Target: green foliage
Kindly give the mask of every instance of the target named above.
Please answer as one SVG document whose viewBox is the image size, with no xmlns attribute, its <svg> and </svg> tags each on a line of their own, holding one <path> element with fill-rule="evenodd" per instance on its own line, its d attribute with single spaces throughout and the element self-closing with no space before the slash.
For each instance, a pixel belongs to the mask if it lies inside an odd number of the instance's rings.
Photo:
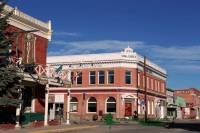
<svg viewBox="0 0 200 133">
<path fill-rule="evenodd" d="M 20 96 L 21 82 L 21 81 L 23 77 L 19 75 L 18 69 L 14 64 L 13 66 L 9 60 L 9 59 L 11 56 L 11 50 L 13 45 L 12 38 L 13 40 L 13 35 L 14 33 L 7 31 L 8 26 L 8 19 L 13 13 L 13 11 L 11 11 L 11 12 L 2 17 L 0 17 L 0 97 L 4 97 L 12 99 L 16 99 Z M 0 14 L 4 13 L 3 12 L 3 7 L 5 6 L 6 2 L 6 0 L 0 0 Z"/>
<path fill-rule="evenodd" d="M 146 123 L 144 119 L 136 119 L 138 120 L 133 120 L 135 121 L 142 125 L 149 126 L 159 126 L 164 127 L 167 123 L 167 121 L 155 119 L 148 119 Z"/>
<path fill-rule="evenodd" d="M 0 92 L 0 97 L 4 97 L 17 98 L 19 97 L 19 91 L 18 91 L 21 87 L 20 83 L 21 83 L 22 76 L 16 73 L 18 72 L 16 68 L 13 67 L 9 68 L 4 67 L 0 67 L 0 90 L 1 94 Z"/>
<path fill-rule="evenodd" d="M 105 118 L 105 120 L 106 124 L 111 126 L 113 123 L 113 117 L 111 113 L 109 113 Z"/>
</svg>

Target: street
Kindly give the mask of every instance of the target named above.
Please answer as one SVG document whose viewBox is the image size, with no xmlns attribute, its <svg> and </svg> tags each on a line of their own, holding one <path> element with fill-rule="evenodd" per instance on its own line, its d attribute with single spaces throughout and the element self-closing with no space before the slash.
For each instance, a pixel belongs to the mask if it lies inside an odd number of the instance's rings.
<svg viewBox="0 0 200 133">
<path fill-rule="evenodd" d="M 126 122 L 127 121 L 119 123 L 121 124 L 112 125 L 110 129 L 109 126 L 101 122 L 97 122 L 77 124 L 67 125 L 53 126 L 38 128 L 25 128 L 18 130 L 12 129 L 14 130 L 0 130 L 0 132 L 13 133 L 60 133 L 199 133 L 200 131 L 200 121 L 194 120 L 178 120 L 180 121 L 175 121 L 175 123 L 173 124 L 171 124 L 169 128 L 154 126 L 144 126 L 132 121 Z"/>
<path fill-rule="evenodd" d="M 109 131 L 109 127 L 105 125 L 101 125 L 95 128 L 86 129 L 80 130 L 70 131 L 69 133 L 134 133 L 132 132 L 137 133 L 199 133 L 199 131 L 191 131 L 177 128 L 169 129 L 161 127 L 144 126 L 132 124 L 128 124 L 130 125 L 116 125 L 112 126 L 112 127 Z M 67 133 L 69 132 L 65 132 Z"/>
</svg>

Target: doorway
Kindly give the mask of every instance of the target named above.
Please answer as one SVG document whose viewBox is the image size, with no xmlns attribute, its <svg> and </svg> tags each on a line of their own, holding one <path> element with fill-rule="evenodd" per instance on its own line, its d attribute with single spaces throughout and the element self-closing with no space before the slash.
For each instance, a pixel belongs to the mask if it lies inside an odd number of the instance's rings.
<svg viewBox="0 0 200 133">
<path fill-rule="evenodd" d="M 128 102 L 125 102 L 125 116 L 132 116 L 132 103 Z"/>
</svg>

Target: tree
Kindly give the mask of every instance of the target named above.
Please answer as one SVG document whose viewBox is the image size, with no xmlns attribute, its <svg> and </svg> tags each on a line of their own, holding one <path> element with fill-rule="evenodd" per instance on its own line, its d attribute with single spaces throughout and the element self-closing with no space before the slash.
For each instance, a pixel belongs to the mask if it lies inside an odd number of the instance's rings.
<svg viewBox="0 0 200 133">
<path fill-rule="evenodd" d="M 6 4 L 6 0 L 0 0 L 0 15 L 1 13 L 0 22 L 0 105 L 7 106 L 18 106 L 19 102 L 17 100 L 21 94 L 21 89 L 22 87 L 21 82 L 23 77 L 20 75 L 19 70 L 17 66 L 11 63 L 10 59 L 12 55 L 11 54 L 12 49 L 13 45 L 13 41 L 14 33 L 7 31 L 8 26 L 8 21 L 9 17 L 11 17 L 13 13 L 13 11 L 9 13 L 4 16 L 2 16 L 3 12 L 3 9 Z"/>
</svg>

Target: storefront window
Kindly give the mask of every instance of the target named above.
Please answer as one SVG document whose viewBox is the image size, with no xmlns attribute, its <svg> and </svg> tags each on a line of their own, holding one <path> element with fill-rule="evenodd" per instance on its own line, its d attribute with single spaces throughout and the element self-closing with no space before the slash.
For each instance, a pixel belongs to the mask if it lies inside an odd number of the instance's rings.
<svg viewBox="0 0 200 133">
<path fill-rule="evenodd" d="M 78 101 L 76 97 L 72 97 L 70 101 L 70 112 L 78 112 Z"/>
<path fill-rule="evenodd" d="M 108 71 L 108 83 L 110 84 L 114 84 L 114 71 L 112 70 L 110 71 Z"/>
<path fill-rule="evenodd" d="M 55 103 L 55 115 L 57 119 L 58 119 L 63 116 L 63 103 Z"/>
<path fill-rule="evenodd" d="M 126 71 L 125 76 L 125 83 L 127 84 L 131 84 L 131 71 Z"/>
<path fill-rule="evenodd" d="M 82 84 L 82 72 L 78 72 L 77 75 L 77 84 Z"/>
<path fill-rule="evenodd" d="M 96 72 L 94 71 L 90 71 L 90 84 L 95 84 L 95 79 L 96 81 L 95 75 L 96 77 Z"/>
<path fill-rule="evenodd" d="M 90 97 L 88 101 L 88 112 L 97 112 L 97 103 L 96 98 L 92 97 Z"/>
<path fill-rule="evenodd" d="M 103 71 L 99 71 L 99 84 L 104 84 L 105 82 L 105 72 Z"/>
<path fill-rule="evenodd" d="M 116 101 L 114 97 L 109 97 L 106 102 L 107 107 L 106 111 L 110 113 L 115 112 L 116 112 Z"/>
</svg>

